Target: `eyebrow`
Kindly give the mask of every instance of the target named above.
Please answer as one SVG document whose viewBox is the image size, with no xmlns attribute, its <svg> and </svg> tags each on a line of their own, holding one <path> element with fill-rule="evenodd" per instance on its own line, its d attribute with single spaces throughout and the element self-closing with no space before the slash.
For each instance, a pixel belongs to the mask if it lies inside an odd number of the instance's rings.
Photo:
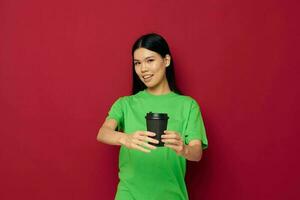
<svg viewBox="0 0 300 200">
<path fill-rule="evenodd" d="M 154 56 L 149 56 L 144 59 L 145 60 L 150 58 L 154 58 Z M 134 61 L 140 61 L 138 59 L 134 59 Z"/>
</svg>

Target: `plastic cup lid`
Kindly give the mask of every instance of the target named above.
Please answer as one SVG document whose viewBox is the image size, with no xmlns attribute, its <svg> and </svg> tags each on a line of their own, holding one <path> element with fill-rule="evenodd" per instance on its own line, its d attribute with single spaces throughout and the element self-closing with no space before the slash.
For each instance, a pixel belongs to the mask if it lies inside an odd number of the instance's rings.
<svg viewBox="0 0 300 200">
<path fill-rule="evenodd" d="M 145 118 L 148 119 L 169 119 L 168 114 L 166 113 L 154 113 L 151 112 L 147 113 L 147 114 Z"/>
</svg>

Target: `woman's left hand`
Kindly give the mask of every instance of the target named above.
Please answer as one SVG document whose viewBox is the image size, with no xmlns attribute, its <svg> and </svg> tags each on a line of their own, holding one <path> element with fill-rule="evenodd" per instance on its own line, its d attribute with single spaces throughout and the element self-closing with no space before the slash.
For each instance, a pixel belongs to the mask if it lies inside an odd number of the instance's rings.
<svg viewBox="0 0 300 200">
<path fill-rule="evenodd" d="M 163 135 L 161 136 L 162 142 L 166 143 L 163 145 L 172 149 L 179 155 L 183 155 L 185 150 L 185 145 L 182 139 L 179 134 L 175 131 L 173 131 L 165 130 Z"/>
</svg>

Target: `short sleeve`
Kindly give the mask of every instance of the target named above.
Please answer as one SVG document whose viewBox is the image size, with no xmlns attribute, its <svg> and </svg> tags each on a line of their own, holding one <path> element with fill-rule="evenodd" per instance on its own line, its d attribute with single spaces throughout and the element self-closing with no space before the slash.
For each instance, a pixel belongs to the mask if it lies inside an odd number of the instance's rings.
<svg viewBox="0 0 300 200">
<path fill-rule="evenodd" d="M 191 140 L 198 139 L 202 141 L 202 149 L 206 149 L 208 146 L 208 141 L 206 136 L 206 132 L 200 109 L 200 108 L 196 101 L 194 100 L 193 99 L 190 107 L 188 119 L 186 128 L 184 134 L 185 132 L 185 143 L 188 144 Z"/>
<path fill-rule="evenodd" d="M 113 119 L 117 121 L 118 126 L 118 130 L 123 130 L 124 113 L 123 106 L 123 98 L 121 97 L 115 101 L 111 107 L 106 118 L 106 120 L 109 119 Z"/>
</svg>

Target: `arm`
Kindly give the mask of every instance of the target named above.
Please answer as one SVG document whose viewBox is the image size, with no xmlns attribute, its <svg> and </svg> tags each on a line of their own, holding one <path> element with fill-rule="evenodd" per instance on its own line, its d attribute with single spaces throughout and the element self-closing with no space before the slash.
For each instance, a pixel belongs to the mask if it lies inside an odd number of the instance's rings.
<svg viewBox="0 0 300 200">
<path fill-rule="evenodd" d="M 116 120 L 112 119 L 107 119 L 109 120 L 106 120 L 100 129 L 99 129 L 97 137 L 97 141 L 108 144 L 112 145 L 116 145 L 120 146 L 121 145 L 121 141 L 123 141 L 126 136 L 124 133 L 116 131 L 115 130 L 117 126 L 117 124 Z"/>
<path fill-rule="evenodd" d="M 201 160 L 202 156 L 202 145 L 200 140 L 193 140 L 187 145 L 183 144 L 183 149 L 181 153 L 181 155 L 187 159 L 187 160 L 192 161 L 197 161 L 197 162 Z"/>
<path fill-rule="evenodd" d="M 177 154 L 182 156 L 188 160 L 191 161 L 200 161 L 202 157 L 202 146 L 201 141 L 197 139 L 193 140 L 190 141 L 188 145 L 185 145 L 182 139 L 179 134 L 175 131 L 170 131 L 166 130 L 162 136 L 162 141 L 165 143 L 164 146 L 168 147 L 174 150 Z"/>
<path fill-rule="evenodd" d="M 113 119 L 109 119 L 104 122 L 104 123 L 100 129 L 97 136 L 97 141 L 112 145 L 116 145 L 120 146 L 123 145 L 128 148 L 130 149 L 134 149 L 142 151 L 146 153 L 150 153 L 150 149 L 156 149 L 156 147 L 150 144 L 147 142 L 158 143 L 158 141 L 149 137 L 149 136 L 153 136 L 156 134 L 151 132 L 145 131 L 137 131 L 132 134 L 128 134 L 116 131 L 115 130 L 117 126 L 117 121 Z M 150 148 L 148 149 L 144 148 L 145 147 Z"/>
</svg>

